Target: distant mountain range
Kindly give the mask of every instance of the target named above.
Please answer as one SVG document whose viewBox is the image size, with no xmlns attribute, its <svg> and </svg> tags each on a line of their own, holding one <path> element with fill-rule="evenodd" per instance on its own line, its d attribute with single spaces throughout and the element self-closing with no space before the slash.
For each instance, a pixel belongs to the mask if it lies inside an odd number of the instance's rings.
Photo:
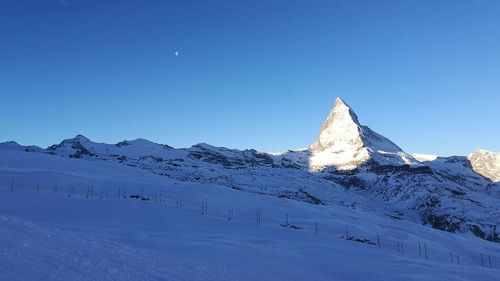
<svg viewBox="0 0 500 281">
<path fill-rule="evenodd" d="M 49 154 L 58 157 L 73 158 L 77 161 L 104 161 L 118 165 L 125 165 L 177 180 L 217 184 L 240 190 L 303 201 L 313 204 L 339 204 L 352 208 L 361 208 L 397 219 L 415 220 L 438 229 L 454 232 L 469 232 L 484 239 L 500 241 L 496 228 L 500 223 L 500 153 L 479 150 L 467 156 L 442 157 L 420 154 L 408 154 L 387 138 L 360 124 L 354 111 L 342 100 L 338 98 L 334 107 L 321 127 L 317 141 L 307 149 L 292 150 L 282 153 L 265 153 L 254 150 L 239 150 L 200 144 L 187 148 L 175 148 L 140 139 L 112 144 L 96 143 L 80 135 L 44 149 L 36 146 L 22 146 L 14 142 L 0 143 L 0 150 L 13 150 L 18 157 L 31 153 Z"/>
</svg>

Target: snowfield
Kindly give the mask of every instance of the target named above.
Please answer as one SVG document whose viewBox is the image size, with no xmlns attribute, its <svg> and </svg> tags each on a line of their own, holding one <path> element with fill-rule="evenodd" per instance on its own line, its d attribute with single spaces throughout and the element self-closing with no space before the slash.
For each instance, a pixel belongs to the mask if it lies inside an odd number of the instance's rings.
<svg viewBox="0 0 500 281">
<path fill-rule="evenodd" d="M 265 195 L 240 191 L 213 184 L 180 182 L 143 170 L 114 163 L 89 161 L 13 150 L 0 150 L 0 280 L 287 280 L 497 280 L 500 275 L 500 245 L 480 239 L 472 235 L 443 232 L 410 221 L 393 218 L 392 214 L 380 214 L 383 204 L 371 210 L 364 208 L 354 208 L 345 198 L 345 204 L 318 205 Z M 418 242 L 428 248 L 428 259 L 419 255 Z M 151 200 L 135 200 L 127 197 L 141 192 Z M 94 191 L 87 199 L 87 187 L 91 184 Z M 202 201 L 208 204 L 202 216 Z M 352 240 L 345 240 L 346 224 L 348 235 Z M 353 241 L 366 239 L 372 244 Z M 376 243 L 379 233 L 380 247 Z M 260 212 L 260 224 L 256 223 Z"/>
</svg>

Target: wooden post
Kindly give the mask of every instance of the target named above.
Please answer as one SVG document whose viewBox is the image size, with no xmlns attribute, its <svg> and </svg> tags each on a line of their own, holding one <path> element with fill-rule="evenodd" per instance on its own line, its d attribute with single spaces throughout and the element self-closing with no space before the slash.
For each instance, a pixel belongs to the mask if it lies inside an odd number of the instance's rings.
<svg viewBox="0 0 500 281">
<path fill-rule="evenodd" d="M 424 243 L 425 256 L 426 260 L 428 259 L 428 255 L 427 250 L 426 243 Z"/>
<path fill-rule="evenodd" d="M 457 260 L 457 264 L 461 265 L 460 264 L 459 254 L 457 252 L 456 256 Z"/>
<path fill-rule="evenodd" d="M 490 268 L 492 268 L 491 258 L 489 254 L 488 256 L 489 264 Z"/>
<path fill-rule="evenodd" d="M 421 245 L 419 241 L 418 240 L 419 254 L 420 258 L 422 256 Z"/>
<path fill-rule="evenodd" d="M 348 233 L 348 227 L 346 223 L 345 228 L 346 235 L 346 239 L 347 241 L 349 236 Z"/>
<path fill-rule="evenodd" d="M 379 233 L 377 231 L 377 244 L 379 248 L 381 248 L 380 239 Z"/>
<path fill-rule="evenodd" d="M 480 256 L 481 256 L 482 267 L 484 267 L 484 264 L 483 255 L 481 252 Z"/>
</svg>

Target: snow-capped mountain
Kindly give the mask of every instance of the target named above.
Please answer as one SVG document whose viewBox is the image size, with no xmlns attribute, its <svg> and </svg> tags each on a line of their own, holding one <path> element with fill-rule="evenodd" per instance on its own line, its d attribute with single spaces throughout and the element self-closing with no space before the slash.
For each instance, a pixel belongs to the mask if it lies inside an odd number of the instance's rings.
<svg viewBox="0 0 500 281">
<path fill-rule="evenodd" d="M 479 150 L 475 152 L 470 154 L 469 154 L 467 158 L 470 162 L 474 171 L 490 179 L 495 182 L 500 181 L 500 153 L 497 153 L 484 150 Z"/>
<path fill-rule="evenodd" d="M 391 141 L 359 123 L 358 118 L 353 110 L 341 99 L 337 97 L 334 107 L 321 127 L 319 136 L 316 141 L 310 148 L 313 153 L 311 158 L 310 167 L 313 169 L 321 169 L 334 166 L 337 170 L 352 170 L 369 161 L 372 160 L 381 165 L 404 165 L 421 166 L 421 164 Z"/>
<path fill-rule="evenodd" d="M 466 157 L 416 157 L 410 156 L 390 140 L 360 124 L 354 111 L 341 99 L 337 99 L 334 107 L 322 126 L 317 141 L 307 149 L 288 151 L 284 153 L 263 153 L 252 149 L 243 151 L 204 144 L 198 144 L 188 148 L 175 148 L 141 139 L 110 144 L 96 143 L 81 135 L 45 149 L 20 146 L 14 143 L 0 144 L 0 149 L 14 150 L 18 153 L 38 153 L 49 154 L 55 157 L 74 158 L 74 161 L 98 161 L 133 167 L 174 180 L 216 184 L 240 190 L 302 201 L 314 204 L 336 204 L 366 210 L 396 219 L 405 219 L 419 222 L 440 229 L 453 232 L 469 232 L 484 239 L 499 241 L 500 237 L 495 228 L 500 224 L 500 197 L 486 190 L 499 189 L 500 185 L 477 173 Z M 487 167 L 488 171 L 493 171 L 490 164 L 481 165 L 475 167 Z M 475 161 L 481 162 L 484 157 L 469 157 Z"/>
<path fill-rule="evenodd" d="M 500 182 L 500 153 L 497 153 L 484 150 L 478 150 L 470 154 L 467 157 L 463 156 L 459 156 L 441 157 L 436 155 L 413 153 L 412 156 L 419 161 L 427 165 L 432 167 L 436 170 L 445 170 L 449 173 L 454 173 L 459 175 L 463 175 L 467 174 L 469 177 L 476 178 L 484 177 L 494 182 Z"/>
</svg>

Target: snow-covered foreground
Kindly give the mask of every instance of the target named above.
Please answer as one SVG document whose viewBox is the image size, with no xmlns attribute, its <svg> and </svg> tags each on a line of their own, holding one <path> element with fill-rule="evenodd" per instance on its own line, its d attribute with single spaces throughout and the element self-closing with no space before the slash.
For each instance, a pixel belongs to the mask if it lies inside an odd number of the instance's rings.
<svg viewBox="0 0 500 281">
<path fill-rule="evenodd" d="M 351 206 L 345 197 L 346 203 L 325 206 L 240 191 L 216 185 L 180 182 L 131 167 L 104 162 L 100 163 L 43 155 L 2 151 L 0 156 L 0 280 L 294 280 L 498 280 L 500 264 L 500 245 L 482 240 L 469 234 L 453 234 L 432 229 L 407 220 L 393 219 L 390 215 Z M 132 194 L 140 194 L 142 188 L 143 195 L 152 199 L 144 201 L 127 198 Z M 363 243 L 345 239 L 346 224 L 349 237 L 368 240 Z M 87 193 L 87 185 L 93 185 L 94 193 Z M 202 216 L 202 201 L 208 205 Z M 377 243 L 377 232 L 380 240 L 380 247 L 368 243 Z M 429 252 L 426 260 L 424 245 Z M 261 214 L 258 225 L 257 214 Z M 291 229 L 293 225 L 302 229 Z"/>
<path fill-rule="evenodd" d="M 405 256 L 390 250 L 361 243 L 343 240 L 338 237 L 290 230 L 265 224 L 258 225 L 226 220 L 183 209 L 169 208 L 158 204 L 127 200 L 69 199 L 64 196 L 36 195 L 2 192 L 1 196 L 0 261 L 2 265 L 0 280 L 497 280 L 500 270 L 440 262 Z M 474 247 L 488 247 L 491 252 L 499 249 L 473 237 L 454 237 L 441 233 L 418 233 L 435 241 L 439 238 L 448 244 L 473 251 Z M 407 238 L 415 235 L 416 229 L 405 234 Z M 221 192 L 227 199 L 232 200 L 226 192 Z M 282 202 L 281 208 L 289 202 Z M 259 202 L 265 204 L 267 199 Z"/>
</svg>

